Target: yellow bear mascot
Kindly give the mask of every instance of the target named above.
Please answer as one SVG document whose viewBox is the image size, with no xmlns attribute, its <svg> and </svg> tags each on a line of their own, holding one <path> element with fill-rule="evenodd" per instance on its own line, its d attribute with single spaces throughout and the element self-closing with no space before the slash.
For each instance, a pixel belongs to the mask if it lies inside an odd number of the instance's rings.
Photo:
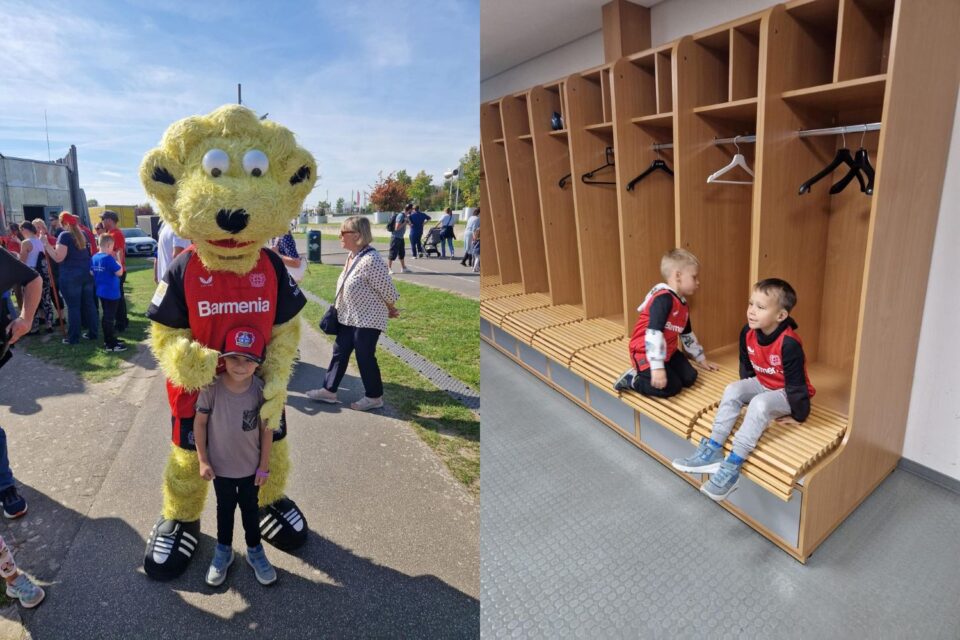
<svg viewBox="0 0 960 640">
<path fill-rule="evenodd" d="M 172 447 L 164 474 L 162 515 L 149 536 L 143 564 L 148 577 L 166 580 L 180 575 L 187 567 L 199 544 L 200 518 L 209 484 L 200 477 L 193 433 L 194 406 L 199 390 L 213 381 L 218 371 L 219 354 L 228 330 L 240 326 L 256 327 L 267 338 L 266 357 L 258 372 L 265 382 L 260 417 L 274 432 L 268 481 L 259 489 L 260 527 L 264 540 L 285 551 L 294 549 L 306 542 L 307 526 L 304 516 L 284 493 L 289 463 L 283 407 L 299 339 L 299 314 L 307 301 L 277 255 L 263 248 L 268 239 L 285 233 L 317 180 L 314 158 L 297 144 L 291 131 L 273 122 L 261 120 L 246 107 L 228 104 L 207 115 L 184 118 L 167 128 L 159 146 L 146 154 L 139 172 L 143 186 L 158 206 L 161 218 L 179 235 L 194 244 L 175 259 L 153 297 L 149 310 L 152 349 L 165 375 L 172 416 Z"/>
</svg>

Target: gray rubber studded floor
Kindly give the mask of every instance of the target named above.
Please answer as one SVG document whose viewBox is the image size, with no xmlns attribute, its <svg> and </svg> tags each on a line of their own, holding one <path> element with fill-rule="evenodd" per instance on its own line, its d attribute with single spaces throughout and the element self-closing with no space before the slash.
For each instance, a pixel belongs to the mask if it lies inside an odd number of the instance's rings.
<svg viewBox="0 0 960 640">
<path fill-rule="evenodd" d="M 873 638 L 960 638 L 960 496 L 903 471 L 896 471 L 802 565 L 628 442 L 486 344 L 481 344 L 481 365 L 486 411 L 482 419 L 481 574 L 481 635 L 485 638 Z"/>
</svg>

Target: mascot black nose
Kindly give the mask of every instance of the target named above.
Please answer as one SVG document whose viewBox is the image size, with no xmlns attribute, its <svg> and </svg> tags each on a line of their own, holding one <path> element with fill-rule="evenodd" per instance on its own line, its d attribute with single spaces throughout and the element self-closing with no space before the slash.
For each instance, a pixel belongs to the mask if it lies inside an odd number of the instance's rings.
<svg viewBox="0 0 960 640">
<path fill-rule="evenodd" d="M 232 234 L 238 233 L 244 229 L 248 223 L 249 216 L 244 209 L 230 210 L 220 209 L 216 216 L 216 222 L 220 228 Z"/>
</svg>

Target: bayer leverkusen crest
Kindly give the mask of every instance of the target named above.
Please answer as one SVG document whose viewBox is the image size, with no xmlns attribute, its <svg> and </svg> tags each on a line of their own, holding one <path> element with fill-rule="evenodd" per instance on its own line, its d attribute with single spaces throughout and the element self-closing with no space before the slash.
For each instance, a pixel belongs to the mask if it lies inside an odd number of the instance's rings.
<svg viewBox="0 0 960 640">
<path fill-rule="evenodd" d="M 266 282 L 266 274 L 259 272 L 250 273 L 249 280 L 252 287 L 261 288 L 265 286 Z"/>
<path fill-rule="evenodd" d="M 255 341 L 255 336 L 251 332 L 245 331 L 241 331 L 236 334 L 235 341 L 235 346 L 239 348 L 252 348 Z"/>
</svg>

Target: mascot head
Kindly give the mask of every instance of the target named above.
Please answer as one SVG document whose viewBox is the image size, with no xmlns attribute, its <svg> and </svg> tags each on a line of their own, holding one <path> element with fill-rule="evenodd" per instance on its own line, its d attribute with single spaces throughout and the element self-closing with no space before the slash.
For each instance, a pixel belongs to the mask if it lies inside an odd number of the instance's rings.
<svg viewBox="0 0 960 640">
<path fill-rule="evenodd" d="M 204 265 L 210 270 L 227 270 L 242 274 L 252 269 L 258 258 L 260 249 L 268 239 L 286 233 L 290 221 L 299 214 L 303 201 L 313 188 L 316 178 L 316 163 L 310 153 L 297 145 L 293 133 L 274 122 L 260 120 L 250 109 L 237 105 L 226 105 L 205 116 L 192 116 L 176 122 L 166 130 L 159 146 L 146 154 L 140 169 L 141 181 L 147 193 L 158 205 L 160 216 L 180 236 L 193 242 Z"/>
</svg>

